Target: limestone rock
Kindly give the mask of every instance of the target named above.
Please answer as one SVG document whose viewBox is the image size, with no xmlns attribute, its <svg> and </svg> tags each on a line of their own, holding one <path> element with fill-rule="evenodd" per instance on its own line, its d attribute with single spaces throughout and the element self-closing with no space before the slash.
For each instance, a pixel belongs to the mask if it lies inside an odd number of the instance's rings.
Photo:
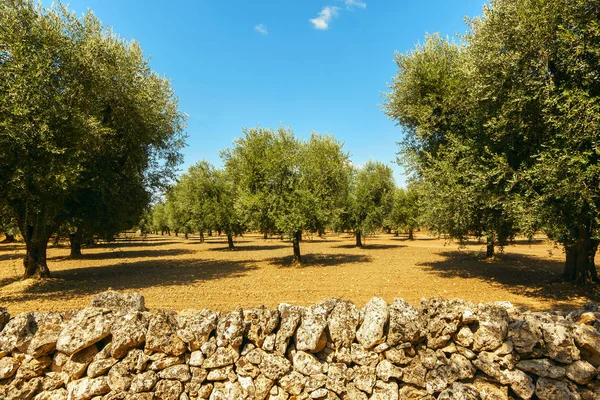
<svg viewBox="0 0 600 400">
<path fill-rule="evenodd" d="M 142 312 L 130 312 L 116 319 L 111 328 L 112 339 L 111 344 L 111 356 L 118 359 L 123 358 L 129 349 L 139 346 L 145 342 L 148 325 L 147 317 Z"/>
<path fill-rule="evenodd" d="M 55 351 L 58 338 L 63 328 L 63 317 L 57 313 L 48 313 L 43 317 L 39 323 L 39 327 L 33 336 L 27 350 L 27 353 L 34 357 L 39 357 L 50 354 Z"/>
<path fill-rule="evenodd" d="M 122 363 L 118 363 L 112 367 L 109 371 L 108 376 L 108 384 L 111 390 L 117 392 L 122 392 L 127 391 L 130 387 L 133 377 L 127 366 Z"/>
<path fill-rule="evenodd" d="M 275 348 L 278 355 L 285 355 L 289 343 L 289 339 L 293 336 L 300 321 L 303 311 L 303 307 L 289 305 L 284 303 L 279 305 L 278 309 L 280 316 L 280 321 L 279 328 L 276 335 Z"/>
<path fill-rule="evenodd" d="M 300 351 L 318 352 L 325 347 L 327 339 L 325 333 L 325 329 L 327 325 L 327 318 L 337 303 L 338 299 L 329 299 L 304 309 L 301 320 L 300 325 L 296 331 L 295 338 L 296 349 Z"/>
<path fill-rule="evenodd" d="M 413 343 L 419 340 L 423 334 L 423 325 L 418 310 L 409 304 L 405 300 L 396 298 L 389 307 L 389 326 L 387 336 L 387 343 L 392 346 L 406 342 L 411 342 Z"/>
<path fill-rule="evenodd" d="M 589 354 L 596 359 L 600 359 L 600 332 L 592 327 L 587 325 L 577 325 L 577 326 L 574 332 L 574 337 L 577 344 L 581 349 L 585 353 Z M 597 366 L 596 364 L 600 364 L 600 363 L 593 363 Z"/>
<path fill-rule="evenodd" d="M 356 334 L 356 338 L 359 343 L 367 349 L 372 348 L 378 344 L 382 343 L 385 339 L 384 327 L 388 320 L 389 314 L 387 303 L 382 298 L 374 297 L 366 304 L 363 310 L 364 319 Z"/>
<path fill-rule="evenodd" d="M 87 372 L 88 377 L 93 378 L 104 374 L 114 365 L 119 361 L 111 357 L 106 359 L 96 360 L 91 362 L 88 367 Z"/>
<path fill-rule="evenodd" d="M 60 389 L 52 390 L 46 390 L 36 395 L 33 399 L 34 400 L 67 400 L 68 398 L 68 394 L 67 390 L 63 388 L 58 388 Z"/>
<path fill-rule="evenodd" d="M 146 311 L 144 297 L 138 293 L 120 293 L 113 291 L 106 291 L 96 294 L 92 299 L 90 305 L 92 307 L 98 307 L 108 309 L 117 312 L 127 313 L 132 312 L 141 312 Z"/>
<path fill-rule="evenodd" d="M 399 399 L 406 400 L 434 400 L 435 398 L 427 393 L 425 390 L 419 389 L 409 385 L 403 385 L 399 391 Z"/>
<path fill-rule="evenodd" d="M 507 309 L 489 304 L 478 306 L 475 316 L 478 323 L 473 336 L 473 351 L 487 351 L 494 350 L 502 345 L 507 335 L 509 323 Z"/>
<path fill-rule="evenodd" d="M 532 373 L 538 376 L 543 377 L 555 379 L 561 379 L 565 376 L 566 372 L 564 367 L 555 365 L 554 363 L 547 359 L 534 359 L 530 360 L 523 360 L 518 363 L 516 367 L 521 370 Z"/>
<path fill-rule="evenodd" d="M 366 394 L 358 389 L 356 387 L 353 383 L 349 383 L 346 388 L 347 392 L 342 399 L 347 400 L 368 400 L 368 398 Z M 400 398 L 404 399 L 407 397 L 401 397 Z"/>
<path fill-rule="evenodd" d="M 415 357 L 407 367 L 403 368 L 403 376 L 402 380 L 407 383 L 411 384 L 418 387 L 425 388 L 426 386 L 426 378 L 427 370 L 419 360 Z"/>
<path fill-rule="evenodd" d="M 538 378 L 535 389 L 535 393 L 539 400 L 555 400 L 559 399 L 564 400 L 580 400 L 581 398 L 566 382 L 545 378 Z"/>
<path fill-rule="evenodd" d="M 185 361 L 182 356 L 168 356 L 163 353 L 155 353 L 150 356 L 150 363 L 148 367 L 149 370 L 158 371 L 169 367 L 175 365 L 181 364 Z"/>
<path fill-rule="evenodd" d="M 373 396 L 371 396 L 370 400 L 398 400 L 398 384 L 392 381 L 387 383 L 381 381 L 377 381 L 373 392 Z"/>
<path fill-rule="evenodd" d="M 181 382 L 186 382 L 192 379 L 190 370 L 188 365 L 184 364 L 179 364 L 181 365 L 176 365 L 166 368 L 162 370 L 158 373 L 158 377 L 161 379 L 173 380 L 177 380 Z"/>
<path fill-rule="evenodd" d="M 546 346 L 547 355 L 551 358 L 562 363 L 570 363 L 579 359 L 581 354 L 575 345 L 573 337 L 569 329 L 565 326 L 557 324 L 545 323 L 541 325 L 544 342 Z"/>
<path fill-rule="evenodd" d="M 387 383 L 391 378 L 400 379 L 403 373 L 402 369 L 394 365 L 388 360 L 383 360 L 376 366 L 376 374 L 378 378 Z"/>
<path fill-rule="evenodd" d="M 378 354 L 372 351 L 367 350 L 361 345 L 353 342 L 351 349 L 351 354 L 352 362 L 361 365 L 369 365 L 374 366 L 378 363 L 379 359 Z"/>
<path fill-rule="evenodd" d="M 327 379 L 326 388 L 329 390 L 341 395 L 346 391 L 346 375 L 347 365 L 342 363 L 334 363 L 329 366 L 327 375 Z"/>
<path fill-rule="evenodd" d="M 356 305 L 349 301 L 339 301 L 328 316 L 327 323 L 329 334 L 333 343 L 335 344 L 337 348 L 344 347 L 350 347 L 356 336 L 356 329 L 358 325 L 360 316 L 360 311 Z"/>
<path fill-rule="evenodd" d="M 272 333 L 277 328 L 279 321 L 279 310 L 271 310 L 263 306 L 252 309 L 244 311 L 244 319 L 248 325 L 248 331 L 246 335 L 247 338 L 258 347 L 262 346 L 266 337 Z"/>
<path fill-rule="evenodd" d="M 307 378 L 300 373 L 295 371 L 290 372 L 279 379 L 279 385 L 287 392 L 292 395 L 297 395 L 301 394 L 303 390 L 306 383 Z"/>
<path fill-rule="evenodd" d="M 47 368 L 51 365 L 52 361 L 49 357 L 31 358 L 30 356 L 26 356 L 21 362 L 21 364 L 15 376 L 15 379 L 20 381 L 25 380 L 29 380 L 33 378 L 41 376 Z"/>
<path fill-rule="evenodd" d="M 312 392 L 316 390 L 325 386 L 327 381 L 327 376 L 324 374 L 316 374 L 318 375 L 313 375 L 307 378 L 305 386 L 305 391 L 310 392 Z"/>
<path fill-rule="evenodd" d="M 87 400 L 91 399 L 95 396 L 100 396 L 109 393 L 110 389 L 108 384 L 107 377 L 103 376 L 104 377 L 92 378 L 84 378 L 72 382 L 67 386 L 68 396 L 68 400 Z"/>
<path fill-rule="evenodd" d="M 232 367 L 230 366 L 225 366 L 227 367 L 223 367 L 210 370 L 207 375 L 207 380 L 214 381 L 220 381 L 227 380 L 232 372 Z"/>
<path fill-rule="evenodd" d="M 156 385 L 154 394 L 157 399 L 162 400 L 179 400 L 179 397 L 183 391 L 183 387 L 182 383 L 178 381 L 166 380 L 160 380 Z"/>
<path fill-rule="evenodd" d="M 239 357 L 238 351 L 233 348 L 228 346 L 229 347 L 218 347 L 216 351 L 210 357 L 206 358 L 202 365 L 203 368 L 216 368 L 225 366 L 232 365 L 236 362 Z"/>
<path fill-rule="evenodd" d="M 191 351 L 199 350 L 203 344 L 207 342 L 212 332 L 216 329 L 219 316 L 219 313 L 206 309 L 200 311 L 192 310 L 185 310 L 178 314 L 176 318 L 177 322 L 177 334 L 188 346 Z"/>
<path fill-rule="evenodd" d="M 354 385 L 360 390 L 366 393 L 371 394 L 376 383 L 376 368 L 367 366 L 360 366 L 354 368 Z"/>
<path fill-rule="evenodd" d="M 65 325 L 57 340 L 56 349 L 68 355 L 71 355 L 79 351 L 96 343 L 110 335 L 110 330 L 114 316 L 110 310 L 101 308 L 84 308 L 79 312 Z"/>
<path fill-rule="evenodd" d="M 130 387 L 130 391 L 135 393 L 144 392 L 149 392 L 154 386 L 158 382 L 158 377 L 156 373 L 152 371 L 147 371 L 142 373 L 135 375 L 132 379 Z"/>
<path fill-rule="evenodd" d="M 280 378 L 286 374 L 291 370 L 291 363 L 286 359 L 280 356 L 272 354 L 266 353 L 262 355 L 262 360 L 259 366 L 259 368 L 263 375 L 269 379 L 276 380 Z"/>
<path fill-rule="evenodd" d="M 471 386 L 467 386 L 461 383 L 455 382 L 452 386 L 452 388 L 444 390 L 438 397 L 438 400 L 480 400 L 481 398 L 479 392 L 475 388 Z"/>
<path fill-rule="evenodd" d="M 391 362 L 396 365 L 406 365 L 411 362 L 412 358 L 406 354 L 405 349 L 392 348 L 384 352 L 385 358 Z"/>
<path fill-rule="evenodd" d="M 0 359 L 0 380 L 6 379 L 11 377 L 15 375 L 21 363 L 16 359 L 12 357 L 4 357 Z"/>
<path fill-rule="evenodd" d="M 515 351 L 521 354 L 531 353 L 538 344 L 543 342 L 540 322 L 534 316 L 529 314 L 518 316 L 509 323 L 508 339 L 514 344 Z"/>
<path fill-rule="evenodd" d="M 255 390 L 255 397 L 257 400 L 261 400 L 265 399 L 268 395 L 271 388 L 274 384 L 274 381 L 261 374 L 256 378 L 254 382 Z"/>
<path fill-rule="evenodd" d="M 591 364 L 586 361 L 581 360 L 575 362 L 571 364 L 566 367 L 566 376 L 573 381 L 581 385 L 586 385 L 591 382 L 591 381 L 596 374 L 596 370 Z"/>
<path fill-rule="evenodd" d="M 467 326 L 462 326 L 454 336 L 454 340 L 457 345 L 464 347 L 470 347 L 473 345 L 474 339 L 474 335 L 470 328 Z"/>
<path fill-rule="evenodd" d="M 178 356 L 184 353 L 186 349 L 186 345 L 175 333 L 173 326 L 176 322 L 173 320 L 172 316 L 164 312 L 158 312 L 150 318 L 146 338 L 145 349 L 150 352 L 160 352 L 172 356 Z"/>
<path fill-rule="evenodd" d="M 69 359 L 63 366 L 61 371 L 65 377 L 65 383 L 81 378 L 85 373 L 87 369 L 89 364 L 93 361 L 94 357 L 98 352 L 97 348 L 94 344 L 72 355 Z"/>
<path fill-rule="evenodd" d="M 481 396 L 482 400 L 508 400 L 508 387 L 500 385 L 500 384 L 478 377 L 474 380 L 473 384 L 479 392 Z"/>
<path fill-rule="evenodd" d="M 421 303 L 421 315 L 425 322 L 427 335 L 427 344 L 429 348 L 434 349 L 442 348 L 446 346 L 452 337 L 457 331 L 461 322 L 465 308 L 473 306 L 463 301 L 455 300 L 447 300 L 436 298 L 432 298 Z"/>
<path fill-rule="evenodd" d="M 243 312 L 241 308 L 237 308 L 237 309 L 227 314 L 218 321 L 216 332 L 217 334 L 217 344 L 219 347 L 230 345 L 234 347 L 239 347 L 242 342 L 245 329 L 245 324 L 243 316 Z"/>
<path fill-rule="evenodd" d="M 28 347 L 38 328 L 38 322 L 41 318 L 40 314 L 32 312 L 18 314 L 6 324 L 0 334 L 0 351 L 4 352 L 4 354 L 17 351 L 23 353 L 27 351 Z"/>
<path fill-rule="evenodd" d="M 325 373 L 326 371 L 323 364 L 314 356 L 310 354 L 303 351 L 297 351 L 293 357 L 293 365 L 294 369 L 303 374 L 307 376 L 314 375 L 321 373 Z"/>
</svg>

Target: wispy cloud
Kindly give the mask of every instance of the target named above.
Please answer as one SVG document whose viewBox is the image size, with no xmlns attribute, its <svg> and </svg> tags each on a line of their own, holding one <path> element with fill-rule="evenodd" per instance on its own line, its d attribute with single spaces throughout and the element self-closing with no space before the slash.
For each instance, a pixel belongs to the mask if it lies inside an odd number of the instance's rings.
<svg viewBox="0 0 600 400">
<path fill-rule="evenodd" d="M 313 25 L 314 28 L 318 30 L 327 30 L 332 19 L 336 17 L 339 13 L 339 8 L 332 6 L 325 6 L 319 13 L 317 17 L 309 20 Z"/>
<path fill-rule="evenodd" d="M 355 7 L 360 8 L 366 8 L 367 4 L 359 0 L 341 0 L 345 5 L 347 8 L 351 8 L 350 9 Z"/>
<path fill-rule="evenodd" d="M 267 27 L 261 23 L 261 24 L 256 25 L 254 28 L 255 31 L 263 35 L 268 35 L 269 33 Z"/>
</svg>

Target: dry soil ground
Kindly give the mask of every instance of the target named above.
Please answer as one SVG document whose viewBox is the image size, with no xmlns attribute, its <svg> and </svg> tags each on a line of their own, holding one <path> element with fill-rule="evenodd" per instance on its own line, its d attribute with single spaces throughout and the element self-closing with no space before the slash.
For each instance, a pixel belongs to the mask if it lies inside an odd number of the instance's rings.
<svg viewBox="0 0 600 400">
<path fill-rule="evenodd" d="M 310 238 L 300 245 L 305 261 L 301 266 L 292 263 L 290 244 L 276 239 L 263 240 L 261 236 L 249 234 L 236 239 L 236 250 L 229 251 L 225 237 L 211 237 L 202 245 L 197 237 L 188 239 L 172 236 L 149 236 L 145 238 L 124 239 L 83 249 L 84 256 L 70 260 L 68 247 L 48 247 L 48 263 L 53 278 L 41 281 L 21 280 L 23 244 L 0 244 L 0 304 L 13 313 L 26 310 L 60 310 L 85 306 L 93 294 L 108 289 L 141 292 L 145 297 L 147 306 L 153 309 L 211 308 L 224 311 L 239 306 L 248 307 L 260 305 L 275 306 L 282 302 L 306 305 L 331 297 L 349 299 L 361 306 L 374 296 L 380 296 L 389 302 L 399 296 L 416 305 L 422 297 L 440 296 L 450 298 L 458 297 L 478 302 L 504 300 L 536 309 L 547 309 L 580 306 L 587 301 L 600 299 L 599 293 L 559 282 L 564 254 L 542 238 L 530 244 L 525 241 L 506 247 L 504 252 L 494 260 L 483 260 L 484 245 L 474 242 L 460 250 L 458 244 L 423 235 L 412 241 L 387 235 L 367 238 L 365 248 L 353 248 L 353 238 L 347 235 Z"/>
</svg>

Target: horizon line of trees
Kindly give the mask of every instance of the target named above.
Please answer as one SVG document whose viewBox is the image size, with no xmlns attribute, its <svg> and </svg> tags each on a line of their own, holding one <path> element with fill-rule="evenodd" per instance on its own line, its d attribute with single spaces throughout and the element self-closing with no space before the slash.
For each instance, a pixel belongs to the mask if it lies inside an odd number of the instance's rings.
<svg viewBox="0 0 600 400">
<path fill-rule="evenodd" d="M 232 147 L 220 152 L 225 166 L 220 170 L 203 160 L 189 168 L 167 192 L 163 201 L 155 205 L 140 225 L 141 230 L 189 235 L 197 232 L 203 242 L 205 233 L 222 232 L 227 236 L 229 248 L 234 248 L 233 237 L 249 230 L 261 232 L 266 239 L 269 234 L 277 235 L 292 242 L 295 260 L 301 262 L 300 243 L 304 232 L 323 235 L 326 229 L 337 231 L 353 230 L 357 246 L 362 246 L 364 236 L 381 229 L 407 230 L 412 240 L 412 232 L 418 225 L 418 211 L 413 192 L 396 187 L 391 168 L 378 161 L 369 161 L 359 168 L 353 166 L 341 143 L 332 136 L 313 133 L 308 140 L 298 139 L 290 128 L 281 126 L 277 129 L 260 128 L 244 129 L 242 138 L 235 141 Z"/>
</svg>

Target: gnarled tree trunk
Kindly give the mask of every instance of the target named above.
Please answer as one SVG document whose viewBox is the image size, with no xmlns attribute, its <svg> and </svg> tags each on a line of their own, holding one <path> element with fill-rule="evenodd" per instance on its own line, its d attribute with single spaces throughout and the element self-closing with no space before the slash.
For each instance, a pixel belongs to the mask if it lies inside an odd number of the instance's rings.
<svg viewBox="0 0 600 400">
<path fill-rule="evenodd" d="M 81 251 L 82 241 L 83 234 L 82 233 L 78 228 L 77 231 L 69 236 L 70 240 L 70 257 L 78 257 L 82 255 Z"/>
<path fill-rule="evenodd" d="M 227 237 L 229 249 L 234 249 L 234 246 L 233 237 L 232 233 L 228 232 L 227 235 Z"/>
<path fill-rule="evenodd" d="M 25 229 L 24 237 L 26 245 L 26 254 L 24 258 L 24 273 L 23 278 L 44 278 L 50 276 L 50 272 L 47 266 L 46 255 L 47 244 L 49 237 L 44 235 L 36 235 L 34 227 L 29 224 Z"/>
<path fill-rule="evenodd" d="M 355 233 L 355 243 L 356 247 L 361 247 L 363 246 L 362 239 L 362 233 L 360 230 L 356 230 Z"/>
<path fill-rule="evenodd" d="M 302 262 L 300 251 L 300 243 L 302 236 L 302 231 L 297 231 L 294 235 L 293 240 L 293 244 L 294 258 L 296 262 Z"/>
<path fill-rule="evenodd" d="M 580 224 L 573 232 L 576 236 L 577 240 L 573 244 L 565 246 L 566 256 L 565 266 L 563 276 L 566 281 L 570 281 L 575 283 L 588 285 L 593 283 L 598 282 L 598 278 L 595 263 L 595 257 L 599 244 L 599 240 L 592 237 L 592 233 L 589 224 Z"/>
<path fill-rule="evenodd" d="M 495 236 L 494 232 L 490 232 L 487 234 L 486 241 L 486 258 L 490 258 L 494 257 L 495 253 Z"/>
<path fill-rule="evenodd" d="M 412 241 L 413 239 L 414 241 L 414 228 L 412 227 L 410 227 L 408 231 L 408 239 Z"/>
</svg>

